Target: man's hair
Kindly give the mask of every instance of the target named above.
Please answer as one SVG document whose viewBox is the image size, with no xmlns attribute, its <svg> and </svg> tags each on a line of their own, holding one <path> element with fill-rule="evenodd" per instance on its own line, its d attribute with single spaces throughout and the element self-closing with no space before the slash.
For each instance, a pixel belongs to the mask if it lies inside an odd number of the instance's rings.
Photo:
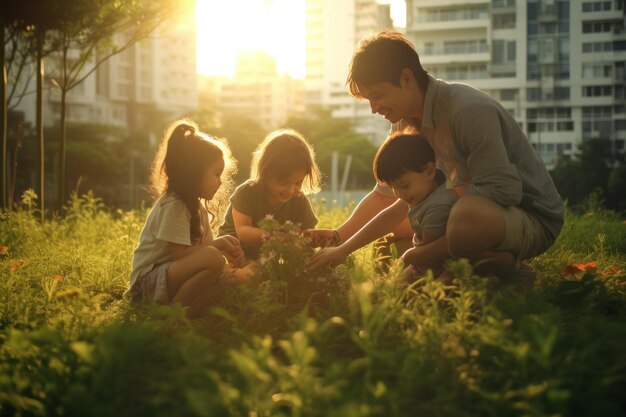
<svg viewBox="0 0 626 417">
<path fill-rule="evenodd" d="M 403 132 L 399 132 L 390 135 L 380 147 L 375 156 L 373 164 L 373 170 L 375 178 L 378 182 L 389 183 L 400 178 L 405 172 L 423 172 L 429 162 L 435 162 L 435 155 L 433 150 L 427 139 L 422 135 L 417 133 Z"/>
<path fill-rule="evenodd" d="M 417 53 L 412 43 L 402 34 L 392 30 L 386 29 L 361 40 L 358 44 L 352 58 L 346 83 L 352 96 L 362 99 L 361 87 L 368 87 L 381 82 L 388 82 L 400 87 L 400 79 L 403 69 L 407 68 L 412 72 L 420 89 L 425 92 L 428 82 L 428 73 L 422 66 Z"/>
</svg>

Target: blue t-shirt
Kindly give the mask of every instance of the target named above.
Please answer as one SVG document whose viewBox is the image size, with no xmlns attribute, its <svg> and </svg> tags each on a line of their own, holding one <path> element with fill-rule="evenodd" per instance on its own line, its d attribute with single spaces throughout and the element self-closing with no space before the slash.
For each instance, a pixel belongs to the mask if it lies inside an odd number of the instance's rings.
<svg viewBox="0 0 626 417">
<path fill-rule="evenodd" d="M 418 244 L 423 242 L 423 236 L 425 232 L 432 238 L 438 238 L 445 235 L 447 223 L 450 211 L 456 200 L 446 189 L 446 183 L 441 185 L 420 203 L 408 211 L 408 216 L 411 227 L 415 234 L 414 243 Z"/>
</svg>

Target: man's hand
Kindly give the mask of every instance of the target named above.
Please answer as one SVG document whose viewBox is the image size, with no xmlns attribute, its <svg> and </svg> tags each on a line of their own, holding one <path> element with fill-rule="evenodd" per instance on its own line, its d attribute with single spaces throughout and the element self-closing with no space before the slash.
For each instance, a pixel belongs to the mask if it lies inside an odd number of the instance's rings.
<svg viewBox="0 0 626 417">
<path fill-rule="evenodd" d="M 322 268 L 328 265 L 334 266 L 343 263 L 346 259 L 349 253 L 346 253 L 346 250 L 341 246 L 336 247 L 331 247 L 322 249 L 311 257 L 308 261 L 306 267 L 307 271 L 314 271 Z"/>
<path fill-rule="evenodd" d="M 337 235 L 335 229 L 308 229 L 303 231 L 303 235 L 311 240 L 311 247 L 326 247 L 334 243 L 339 243 L 337 242 L 333 242 L 336 238 Z"/>
<path fill-rule="evenodd" d="M 230 264 L 236 267 L 240 267 L 243 266 L 244 260 L 244 253 L 241 247 L 238 239 L 234 237 L 229 235 L 225 235 L 217 238 L 213 240 L 210 244 L 224 254 L 228 260 Z"/>
</svg>

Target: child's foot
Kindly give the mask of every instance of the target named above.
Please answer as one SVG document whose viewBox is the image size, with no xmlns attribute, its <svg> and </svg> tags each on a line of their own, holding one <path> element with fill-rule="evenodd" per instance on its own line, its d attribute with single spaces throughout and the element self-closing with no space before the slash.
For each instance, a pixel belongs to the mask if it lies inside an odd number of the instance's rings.
<svg viewBox="0 0 626 417">
<path fill-rule="evenodd" d="M 261 266 L 255 261 L 248 262 L 248 264 L 241 268 L 237 268 L 232 270 L 235 280 L 240 284 L 246 284 L 252 282 L 259 282 L 262 278 L 262 274 L 263 270 Z"/>
</svg>

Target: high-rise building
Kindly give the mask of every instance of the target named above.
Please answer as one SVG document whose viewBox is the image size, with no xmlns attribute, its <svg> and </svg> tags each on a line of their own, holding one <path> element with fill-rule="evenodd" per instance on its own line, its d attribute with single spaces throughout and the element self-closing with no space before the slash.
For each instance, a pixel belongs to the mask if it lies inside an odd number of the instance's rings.
<svg viewBox="0 0 626 417">
<path fill-rule="evenodd" d="M 68 123 L 85 123 L 106 125 L 132 129 L 142 127 L 148 119 L 156 114 L 162 119 L 172 119 L 196 109 L 198 105 L 196 66 L 196 42 L 195 19 L 185 14 L 178 19 L 168 22 L 156 30 L 153 34 L 103 62 L 81 83 L 69 91 L 66 103 Z M 52 82 L 55 72 L 55 57 L 46 57 L 47 88 L 44 95 L 44 110 L 45 124 L 49 126 L 59 122 L 61 104 L 59 90 Z M 35 117 L 34 93 L 22 100 L 17 110 L 23 112 L 26 121 L 34 123 Z M 94 56 L 85 67 L 85 71 L 89 71 L 100 56 Z M 119 34 L 118 39 L 121 44 L 123 35 Z M 34 81 L 29 86 L 34 90 Z"/>
<path fill-rule="evenodd" d="M 218 118 L 223 114 L 240 115 L 256 120 L 268 131 L 283 127 L 289 115 L 293 113 L 302 113 L 304 109 L 304 84 L 303 80 L 294 79 L 287 75 L 278 73 L 276 67 L 276 60 L 265 52 L 258 50 L 238 51 L 236 66 L 235 77 L 231 79 L 223 77 L 205 77 L 202 84 L 205 88 L 201 91 L 204 101 L 201 105 L 209 107 L 214 104 Z"/>
<path fill-rule="evenodd" d="M 350 61 L 356 45 L 360 39 L 382 29 L 392 27 L 389 5 L 380 5 L 374 0 L 307 0 L 306 15 L 306 71 L 305 84 L 306 92 L 305 101 L 307 106 L 323 106 L 331 109 L 333 117 L 350 119 L 358 132 L 367 135 L 374 143 L 380 143 L 389 131 L 389 125 L 384 119 L 374 117 L 367 102 L 359 101 L 349 95 L 345 84 Z"/>
<path fill-rule="evenodd" d="M 624 0 L 473 0 L 469 1 L 447 0 L 406 0 L 407 16 L 407 35 L 415 45 L 424 68 L 440 79 L 467 83 L 483 90 L 497 99 L 515 116 L 535 148 L 548 167 L 552 167 L 561 155 L 574 153 L 579 143 L 590 138 L 603 138 L 611 140 L 615 150 L 623 152 L 626 135 L 626 117 L 624 97 L 626 50 L 626 33 L 624 29 Z"/>
</svg>

